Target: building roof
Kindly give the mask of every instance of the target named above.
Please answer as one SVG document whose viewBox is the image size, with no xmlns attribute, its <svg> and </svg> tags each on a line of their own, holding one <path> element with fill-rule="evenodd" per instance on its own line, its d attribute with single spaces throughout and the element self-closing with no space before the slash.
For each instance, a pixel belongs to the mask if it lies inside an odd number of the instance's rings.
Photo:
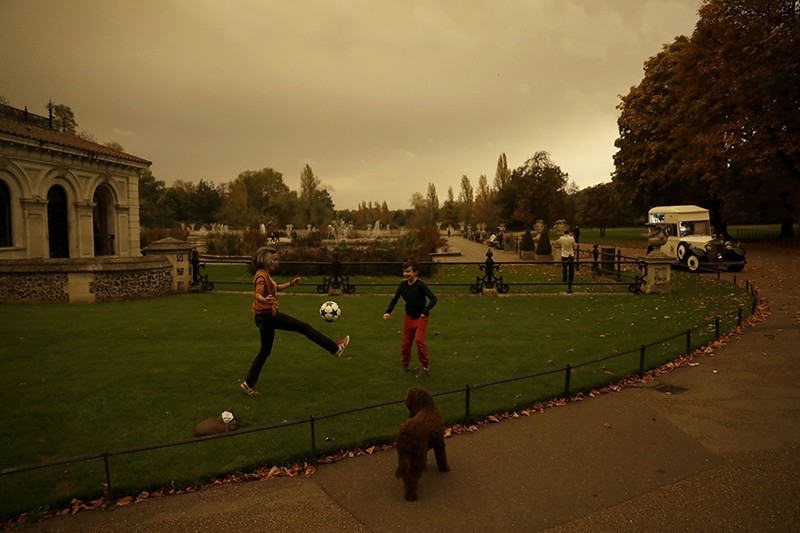
<svg viewBox="0 0 800 533">
<path fill-rule="evenodd" d="M 707 209 L 694 205 L 673 205 L 671 206 L 660 206 L 652 208 L 649 211 L 650 214 L 661 213 L 678 213 L 682 214 L 691 213 L 706 213 L 709 211 Z"/>
<path fill-rule="evenodd" d="M 73 151 L 85 157 L 94 158 L 112 159 L 137 166 L 150 166 L 151 162 L 142 158 L 84 139 L 72 133 L 55 130 L 47 126 L 49 119 L 4 105 L 0 107 L 0 139 L 13 142 L 17 142 L 41 148 L 60 149 L 64 151 Z"/>
</svg>

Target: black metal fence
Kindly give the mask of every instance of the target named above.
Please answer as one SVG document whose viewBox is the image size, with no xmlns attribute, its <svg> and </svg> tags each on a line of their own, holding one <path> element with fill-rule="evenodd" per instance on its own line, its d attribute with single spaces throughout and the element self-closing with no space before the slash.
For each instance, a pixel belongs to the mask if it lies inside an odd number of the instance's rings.
<svg viewBox="0 0 800 533">
<path fill-rule="evenodd" d="M 640 292 L 647 272 L 647 264 L 642 258 L 624 256 L 618 248 L 593 246 L 591 250 L 579 250 L 573 265 L 576 270 L 588 267 L 595 276 L 594 281 L 575 282 L 574 285 L 586 285 L 625 286 L 632 293 Z M 342 262 L 335 254 L 329 262 L 282 261 L 282 264 L 290 268 L 293 273 L 309 273 L 322 277 L 315 290 L 322 295 L 337 289 L 345 294 L 354 294 L 357 289 L 355 277 L 368 273 L 381 272 L 390 275 L 399 272 L 402 262 Z M 515 281 L 507 280 L 500 274 L 502 266 L 526 265 L 561 266 L 560 261 L 547 260 L 505 261 L 501 263 L 494 260 L 494 252 L 489 247 L 484 262 L 467 262 L 449 261 L 445 263 L 436 261 L 420 262 L 420 268 L 429 271 L 437 266 L 446 265 L 474 266 L 478 271 L 475 282 L 468 284 L 444 283 L 428 280 L 427 284 L 433 286 L 465 286 L 475 295 L 486 289 L 493 289 L 502 294 L 508 293 L 512 286 L 533 286 L 564 285 L 564 283 Z M 228 257 L 201 255 L 194 249 L 191 256 L 192 274 L 192 285 L 203 290 L 212 290 L 218 285 L 232 284 L 243 285 L 243 283 L 209 279 L 205 269 L 208 265 L 248 265 L 250 257 L 236 256 Z M 358 282 L 359 287 L 396 287 L 395 283 L 376 283 Z"/>
<path fill-rule="evenodd" d="M 605 364 L 609 361 L 638 354 L 638 366 L 626 375 L 643 376 L 649 367 L 657 367 L 659 363 L 648 365 L 648 350 L 678 339 L 684 340 L 682 353 L 675 355 L 673 359 L 692 352 L 694 334 L 699 330 L 713 328 L 713 339 L 721 336 L 721 321 L 723 317 L 734 318 L 737 326 L 741 326 L 745 317 L 745 309 L 741 307 L 691 328 L 620 353 L 615 353 L 573 365 L 569 364 L 563 367 L 489 382 L 467 385 L 462 388 L 436 393 L 436 397 L 463 395 L 464 413 L 457 420 L 467 423 L 473 422 L 472 399 L 473 391 L 509 383 L 531 380 L 563 374 L 563 398 L 581 391 L 573 389 L 571 381 L 573 373 L 579 368 Z M 308 456 L 315 465 L 319 458 L 316 423 L 322 420 L 340 417 L 358 412 L 372 410 L 403 403 L 402 399 L 357 407 L 343 411 L 319 415 L 312 415 L 305 419 L 284 422 L 274 425 L 240 429 L 229 433 L 179 440 L 166 443 L 84 455 L 57 460 L 3 469 L 0 473 L 1 477 L 71 464 L 102 460 L 106 489 L 103 497 L 110 503 L 113 499 L 113 481 L 109 458 L 117 456 L 129 456 L 139 453 L 180 446 L 197 445 L 211 440 L 233 438 L 248 434 L 268 431 L 307 424 L 309 432 Z M 746 279 L 743 286 L 751 295 L 750 317 L 757 312 L 758 292 Z M 738 286 L 739 282 L 734 275 L 732 283 Z"/>
</svg>

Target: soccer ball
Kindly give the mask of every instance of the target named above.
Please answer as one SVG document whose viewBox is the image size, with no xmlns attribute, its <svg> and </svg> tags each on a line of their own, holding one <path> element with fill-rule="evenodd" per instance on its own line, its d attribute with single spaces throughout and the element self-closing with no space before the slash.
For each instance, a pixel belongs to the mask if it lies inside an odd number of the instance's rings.
<svg viewBox="0 0 800 533">
<path fill-rule="evenodd" d="M 339 306 L 336 302 L 332 301 L 326 301 L 320 308 L 320 316 L 327 322 L 333 322 L 337 320 L 341 315 L 341 310 Z"/>
</svg>

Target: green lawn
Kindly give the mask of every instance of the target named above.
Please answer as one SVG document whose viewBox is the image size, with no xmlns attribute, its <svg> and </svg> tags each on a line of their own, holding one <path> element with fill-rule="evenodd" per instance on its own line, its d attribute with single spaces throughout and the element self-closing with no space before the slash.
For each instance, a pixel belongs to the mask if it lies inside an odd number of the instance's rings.
<svg viewBox="0 0 800 533">
<path fill-rule="evenodd" d="M 398 371 L 402 302 L 388 323 L 380 319 L 391 294 L 386 288 L 337 297 L 344 314 L 338 322 L 329 325 L 317 317 L 317 308 L 328 297 L 300 288 L 281 297 L 281 310 L 310 322 L 330 336 L 350 334 L 353 339 L 343 358 L 337 360 L 297 334 L 280 332 L 258 385 L 262 395 L 247 397 L 238 387 L 259 345 L 249 308 L 250 294 L 218 291 L 138 301 L 90 305 L 0 305 L 0 361 L 0 400 L 5 427 L 0 436 L 0 469 L 91 454 L 190 439 L 196 422 L 230 408 L 251 428 L 282 424 L 368 405 L 402 400 L 407 388 L 420 382 Z M 684 331 L 742 307 L 748 317 L 751 303 L 747 292 L 711 278 L 674 271 L 671 295 L 644 295 L 586 285 L 573 297 L 550 291 L 533 295 L 514 288 L 508 297 L 489 298 L 471 295 L 462 287 L 436 289 L 440 300 L 430 319 L 428 342 L 432 359 L 431 374 L 423 383 L 434 394 L 560 368 L 627 351 L 627 356 L 574 370 L 571 390 L 590 389 L 638 370 L 639 347 Z M 109 458 L 115 495 L 206 479 L 229 472 L 308 458 L 311 448 L 309 426 L 301 423 L 270 431 Z M 38 508 L 63 506 L 72 497 L 87 499 L 99 496 L 104 476 L 101 460 L 0 476 L 0 517 Z M 370 442 L 389 441 L 407 413 L 399 403 L 316 422 L 317 451 L 324 454 Z M 517 408 L 563 393 L 564 372 L 550 376 L 479 388 L 472 393 L 471 414 L 477 416 Z M 683 353 L 685 341 L 679 337 L 648 349 L 648 368 Z M 464 418 L 464 395 L 443 395 L 439 402 L 449 423 Z M 703 326 L 692 334 L 693 348 L 713 338 L 713 327 Z M 476 272 L 450 267 L 436 275 L 474 278 Z M 722 320 L 722 331 L 732 328 L 736 319 L 733 313 Z M 394 287 L 400 277 L 376 280 Z"/>
</svg>

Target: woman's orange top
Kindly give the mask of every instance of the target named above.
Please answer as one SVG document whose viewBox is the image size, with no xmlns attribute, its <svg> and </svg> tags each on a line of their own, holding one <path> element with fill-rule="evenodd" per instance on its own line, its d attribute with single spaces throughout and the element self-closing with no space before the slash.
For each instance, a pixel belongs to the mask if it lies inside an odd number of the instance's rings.
<svg viewBox="0 0 800 533">
<path fill-rule="evenodd" d="M 258 269 L 253 279 L 254 297 L 252 307 L 253 314 L 270 312 L 273 317 L 277 312 L 278 308 L 277 295 L 278 290 L 277 284 L 271 277 L 268 271 L 264 269 Z M 258 301 L 257 294 L 264 296 L 272 295 L 275 299 L 272 305 Z"/>
</svg>

